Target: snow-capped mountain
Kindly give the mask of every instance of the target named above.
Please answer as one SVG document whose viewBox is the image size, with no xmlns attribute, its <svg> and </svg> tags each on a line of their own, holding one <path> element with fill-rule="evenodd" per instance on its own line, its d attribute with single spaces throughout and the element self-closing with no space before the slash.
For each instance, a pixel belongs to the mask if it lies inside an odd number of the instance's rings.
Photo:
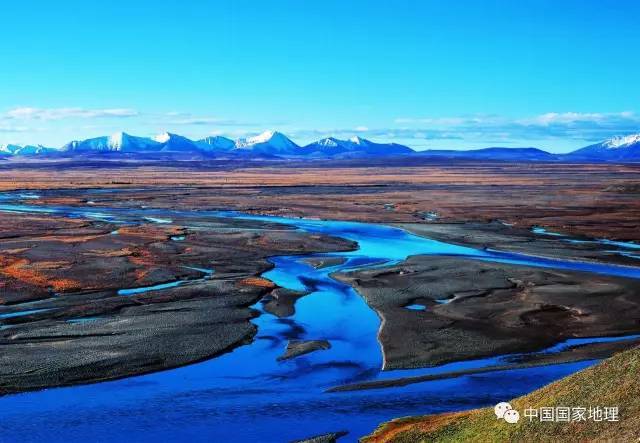
<svg viewBox="0 0 640 443">
<path fill-rule="evenodd" d="M 60 151 L 53 148 L 49 148 L 41 145 L 24 145 L 8 144 L 0 145 L 0 156 L 15 156 L 38 155 L 42 155 L 55 153 Z"/>
<path fill-rule="evenodd" d="M 70 142 L 63 147 L 62 151 L 69 153 L 96 152 L 118 152 L 141 153 L 147 154 L 156 152 L 169 153 L 182 153 L 187 152 L 191 153 L 212 154 L 222 152 L 244 156 L 256 154 L 282 156 L 293 155 L 300 147 L 282 133 L 275 131 L 268 131 L 256 136 L 239 139 L 235 141 L 221 136 L 212 136 L 196 141 L 192 140 L 180 135 L 168 132 L 160 134 L 153 138 L 139 137 L 120 132 L 110 136 L 105 136 Z"/>
<path fill-rule="evenodd" d="M 225 137 L 221 136 L 211 136 L 201 139 L 196 142 L 201 149 L 205 151 L 210 151 L 214 152 L 219 151 L 227 152 L 233 150 L 235 147 L 235 141 Z"/>
<path fill-rule="evenodd" d="M 350 139 L 348 141 L 359 148 L 355 151 L 361 151 L 366 154 L 371 155 L 393 155 L 410 154 L 414 152 L 412 149 L 406 146 L 395 143 L 376 143 L 357 136 Z"/>
<path fill-rule="evenodd" d="M 21 147 L 20 145 L 10 144 L 4 144 L 0 145 L 0 155 L 7 156 L 11 155 L 15 155 L 15 154 Z"/>
<path fill-rule="evenodd" d="M 352 147 L 352 143 L 347 140 L 342 140 L 332 137 L 327 137 L 307 145 L 300 150 L 301 155 L 309 155 L 319 157 L 327 157 L 338 156 L 346 153 L 350 151 Z"/>
<path fill-rule="evenodd" d="M 259 153 L 277 155 L 295 155 L 300 147 L 283 134 L 276 131 L 266 131 L 256 136 L 238 139 L 235 143 L 235 149 L 240 150 L 248 150 Z"/>
<path fill-rule="evenodd" d="M 631 147 L 629 146 L 640 144 L 640 134 L 633 134 L 625 136 L 617 136 L 610 139 L 602 143 L 609 149 L 626 148 Z"/>
<path fill-rule="evenodd" d="M 635 161 L 640 160 L 640 133 L 623 136 L 614 137 L 599 143 L 587 146 L 572 152 L 566 156 L 572 159 L 580 159 L 594 161 Z"/>
<path fill-rule="evenodd" d="M 155 136 L 153 139 L 161 145 L 153 148 L 165 152 L 196 152 L 201 150 L 197 143 L 183 136 L 167 132 Z"/>
<path fill-rule="evenodd" d="M 109 136 L 105 136 L 93 138 L 81 141 L 73 141 L 65 145 L 62 149 L 66 151 L 82 152 L 91 151 L 106 152 L 110 151 L 127 152 L 157 151 L 163 144 L 149 138 L 133 136 L 123 132 L 119 132 Z"/>
<path fill-rule="evenodd" d="M 354 137 L 348 140 L 342 140 L 331 137 L 328 137 L 308 145 L 303 148 L 305 155 L 322 156 L 327 156 L 331 157 L 336 156 L 344 157 L 363 156 L 370 156 L 401 155 L 415 153 L 412 149 L 406 146 L 394 143 L 377 143 L 358 137 Z"/>
<path fill-rule="evenodd" d="M 344 146 L 345 142 L 344 140 L 340 140 L 333 137 L 329 137 L 322 139 L 311 144 L 306 146 L 316 146 L 320 148 L 325 148 L 330 149 L 339 147 Z"/>
<path fill-rule="evenodd" d="M 155 158 L 193 159 L 195 154 L 202 157 L 222 155 L 226 158 L 259 159 L 277 158 L 318 159 L 338 159 L 394 156 L 414 154 L 423 157 L 429 156 L 454 159 L 460 158 L 471 159 L 514 161 L 570 161 L 593 162 L 607 161 L 634 162 L 640 161 L 640 133 L 616 137 L 579 149 L 568 154 L 552 154 L 536 148 L 490 148 L 466 150 L 430 150 L 417 152 L 406 146 L 395 143 L 377 143 L 357 136 L 347 140 L 328 137 L 301 147 L 282 133 L 275 131 L 266 131 L 259 135 L 233 140 L 220 136 L 212 136 L 195 141 L 175 133 L 165 132 L 153 138 L 140 137 L 121 132 L 110 135 L 69 142 L 60 149 L 56 149 L 38 145 L 0 144 L 0 158 L 5 159 L 16 156 L 87 156 L 106 153 L 128 153 L 127 159 L 138 155 L 146 160 Z"/>
</svg>

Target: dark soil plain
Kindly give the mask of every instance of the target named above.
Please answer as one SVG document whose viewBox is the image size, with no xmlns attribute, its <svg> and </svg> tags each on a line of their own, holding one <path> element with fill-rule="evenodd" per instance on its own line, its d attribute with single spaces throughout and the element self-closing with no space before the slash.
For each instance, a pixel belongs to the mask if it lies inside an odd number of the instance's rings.
<svg viewBox="0 0 640 443">
<path fill-rule="evenodd" d="M 638 331 L 640 283 L 635 280 L 606 277 L 586 277 L 580 273 L 476 261 L 467 259 L 415 256 L 400 265 L 374 270 L 367 270 L 343 274 L 337 277 L 353 285 L 383 320 L 379 335 L 386 369 L 415 368 L 498 355 L 534 352 L 570 338 L 627 335 Z M 570 362 L 608 356 L 614 351 L 639 344 L 640 340 L 630 340 L 623 343 L 595 344 L 583 345 L 553 354 L 532 354 L 520 357 L 515 356 L 507 363 L 480 369 L 432 376 L 392 379 L 335 387 L 332 391 L 387 387 L 501 369 L 562 362 Z M 420 303 L 427 308 L 423 311 L 407 310 L 404 306 Z"/>
<path fill-rule="evenodd" d="M 258 313 L 248 307 L 266 296 L 266 311 L 286 318 L 304 293 L 287 292 L 259 276 L 271 266 L 266 258 L 273 255 L 349 250 L 356 246 L 341 239 L 304 234 L 278 224 L 207 217 L 185 220 L 174 216 L 170 223 L 121 227 L 105 221 L 60 218 L 55 216 L 0 213 L 0 393 L 4 393 L 115 378 L 174 367 L 209 358 L 251 341 L 256 331 L 250 319 Z M 631 265 L 634 259 L 610 252 L 606 246 L 588 243 L 568 243 L 529 232 L 534 225 L 579 238 L 604 238 L 629 241 L 640 240 L 640 165 L 532 163 L 527 164 L 450 162 L 390 159 L 379 165 L 354 161 L 303 163 L 279 162 L 233 165 L 222 162 L 167 164 L 54 163 L 37 164 L 8 161 L 0 163 L 0 190 L 40 190 L 41 198 L 31 204 L 107 207 L 203 210 L 232 209 L 251 213 L 392 223 L 416 234 L 457 244 L 537 255 Z M 394 266 L 335 276 L 352 284 L 384 321 L 379 337 L 385 355 L 385 368 L 418 367 L 512 352 L 535 351 L 571 337 L 614 336 L 640 332 L 640 304 L 635 300 L 640 288 L 635 280 L 451 258 L 417 256 Z M 560 354 L 560 361 L 605 357 L 622 348 L 618 345 L 596 345 Z M 187 285 L 127 296 L 117 295 L 120 289 L 150 286 L 178 280 L 191 280 Z M 546 364 L 543 355 L 513 364 Z M 119 193 L 91 193 L 94 188 L 119 188 Z M 415 303 L 425 305 L 425 311 L 410 311 L 403 307 Z M 210 276 L 201 269 L 216 270 Z M 332 265 L 318 261 L 316 267 Z"/>
</svg>

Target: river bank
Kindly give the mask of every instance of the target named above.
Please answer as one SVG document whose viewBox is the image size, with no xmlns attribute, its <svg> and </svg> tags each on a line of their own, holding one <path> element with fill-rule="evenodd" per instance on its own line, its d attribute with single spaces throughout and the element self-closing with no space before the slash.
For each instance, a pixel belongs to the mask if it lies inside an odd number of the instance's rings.
<svg viewBox="0 0 640 443">
<path fill-rule="evenodd" d="M 639 437 L 640 405 L 637 394 L 636 376 L 640 363 L 640 350 L 636 348 L 619 354 L 593 367 L 581 371 L 519 398 L 508 400 L 509 404 L 521 414 L 518 424 L 509 424 L 497 419 L 493 407 L 460 412 L 420 417 L 407 417 L 384 423 L 361 441 L 368 443 L 433 441 L 438 442 L 474 441 L 485 442 L 512 441 L 560 441 L 569 438 L 580 441 L 634 441 Z M 530 419 L 524 416 L 525 409 L 554 408 L 566 408 L 569 404 L 571 410 L 585 408 L 588 414 L 589 408 L 603 411 L 606 403 L 608 411 L 616 407 L 616 417 L 612 420 L 610 415 L 599 417 L 597 411 L 594 420 L 592 415 L 588 415 L 582 420 L 572 419 L 570 424 L 563 420 L 541 420 L 537 416 Z"/>
</svg>

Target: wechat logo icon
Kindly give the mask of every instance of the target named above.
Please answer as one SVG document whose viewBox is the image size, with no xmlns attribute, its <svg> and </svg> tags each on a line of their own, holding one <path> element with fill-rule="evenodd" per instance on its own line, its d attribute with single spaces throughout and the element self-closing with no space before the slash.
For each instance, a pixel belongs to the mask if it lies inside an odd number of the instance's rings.
<svg viewBox="0 0 640 443">
<path fill-rule="evenodd" d="M 513 409 L 509 403 L 505 402 L 501 402 L 495 405 L 494 410 L 496 416 L 498 420 L 503 419 L 508 423 L 513 424 L 518 423 L 520 416 L 519 412 Z"/>
</svg>

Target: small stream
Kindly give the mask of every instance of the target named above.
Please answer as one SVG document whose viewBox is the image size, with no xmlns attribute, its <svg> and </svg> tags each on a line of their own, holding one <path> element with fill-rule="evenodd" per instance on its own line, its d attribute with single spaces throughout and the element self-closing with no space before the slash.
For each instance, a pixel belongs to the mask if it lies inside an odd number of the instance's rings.
<svg viewBox="0 0 640 443">
<path fill-rule="evenodd" d="M 0 211 L 52 213 L 77 218 L 91 218 L 126 224 L 143 222 L 162 223 L 176 216 L 183 218 L 189 215 L 238 218 L 282 223 L 307 232 L 332 235 L 358 242 L 358 251 L 273 257 L 274 268 L 262 275 L 282 287 L 311 292 L 296 303 L 294 316 L 279 318 L 265 312 L 261 301 L 252 307 L 262 314 L 254 319 L 258 333 L 253 343 L 211 360 L 175 369 L 114 381 L 13 395 L 0 398 L 0 442 L 51 441 L 157 441 L 283 442 L 341 430 L 350 431 L 343 441 L 353 441 L 370 432 L 381 422 L 395 417 L 443 412 L 489 405 L 526 393 L 596 362 L 590 361 L 470 375 L 386 389 L 333 393 L 324 392 L 330 387 L 353 382 L 439 373 L 501 364 L 514 356 L 502 356 L 448 364 L 426 369 L 382 371 L 382 356 L 376 336 L 381 323 L 377 316 L 351 287 L 331 278 L 330 273 L 396 263 L 416 254 L 462 256 L 474 259 L 640 278 L 640 268 L 544 258 L 458 246 L 416 236 L 397 228 L 373 224 L 245 215 L 233 212 L 171 211 L 148 209 L 124 209 L 33 206 L 24 198 L 0 197 Z M 289 339 L 327 339 L 333 347 L 287 361 L 277 361 Z M 621 338 L 569 339 L 542 352 L 557 352 L 571 345 L 626 339 Z M 340 265 L 317 269 L 304 260 L 312 257 L 337 257 L 345 259 Z M 121 291 L 141 291 L 146 288 L 126 288 Z M 415 315 L 423 315 L 415 306 Z M 73 324 L 81 329 L 83 322 Z"/>
</svg>

